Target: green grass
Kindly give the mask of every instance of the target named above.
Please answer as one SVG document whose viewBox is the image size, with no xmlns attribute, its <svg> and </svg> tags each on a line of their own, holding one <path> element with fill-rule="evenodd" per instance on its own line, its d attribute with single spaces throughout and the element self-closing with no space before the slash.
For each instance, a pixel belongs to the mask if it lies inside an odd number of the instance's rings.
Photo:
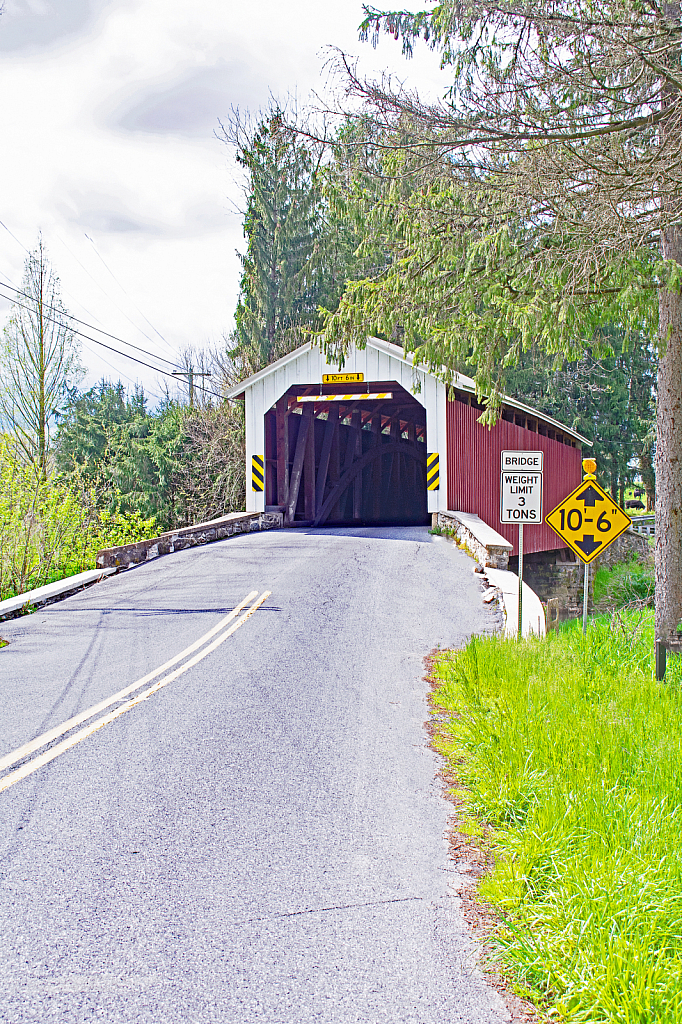
<svg viewBox="0 0 682 1024">
<path fill-rule="evenodd" d="M 586 638 L 573 623 L 544 640 L 510 641 L 498 638 L 473 639 L 463 651 L 442 653 L 436 660 L 436 703 L 449 713 L 439 742 L 462 789 L 464 817 L 482 823 L 496 866 L 481 884 L 480 896 L 496 908 L 501 921 L 496 941 L 504 968 L 553 1020 L 601 1024 L 674 1024 L 682 1021 L 682 674 L 678 659 L 671 659 L 666 683 L 655 683 L 652 671 L 653 613 L 646 611 L 591 622 Z"/>
<path fill-rule="evenodd" d="M 610 569 L 602 568 L 598 569 L 594 581 L 594 602 L 596 607 L 607 609 L 647 606 L 653 606 L 655 583 L 653 558 L 644 559 L 637 558 L 619 563 Z"/>
</svg>

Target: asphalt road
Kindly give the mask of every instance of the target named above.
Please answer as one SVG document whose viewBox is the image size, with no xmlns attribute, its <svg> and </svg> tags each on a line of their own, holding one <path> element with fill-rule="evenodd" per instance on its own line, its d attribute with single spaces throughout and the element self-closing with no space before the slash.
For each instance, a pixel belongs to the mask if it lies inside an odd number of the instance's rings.
<svg viewBox="0 0 682 1024">
<path fill-rule="evenodd" d="M 445 833 L 451 808 L 442 796 L 436 756 L 428 748 L 423 658 L 429 651 L 496 628 L 495 613 L 483 603 L 470 558 L 423 528 L 278 531 L 245 536 L 165 557 L 107 580 L 58 604 L 0 626 L 10 645 L 0 651 L 1 757 L 150 672 L 205 634 L 251 591 L 272 591 L 265 603 L 216 649 L 157 692 L 0 794 L 0 1020 L 11 1022 L 190 1022 L 194 1024 L 334 1024 L 338 1023 L 492 1024 L 509 1018 L 500 998 L 481 975 L 455 892 L 462 879 L 449 857 Z"/>
</svg>

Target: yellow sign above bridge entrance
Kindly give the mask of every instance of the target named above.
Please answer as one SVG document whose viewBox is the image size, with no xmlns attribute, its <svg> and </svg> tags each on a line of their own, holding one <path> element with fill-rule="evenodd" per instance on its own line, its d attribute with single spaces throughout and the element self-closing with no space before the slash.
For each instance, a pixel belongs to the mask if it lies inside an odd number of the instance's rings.
<svg viewBox="0 0 682 1024">
<path fill-rule="evenodd" d="M 349 372 L 347 373 L 331 373 L 322 375 L 322 384 L 360 383 L 364 382 L 364 373 L 360 372 Z"/>
<path fill-rule="evenodd" d="M 600 554 L 631 525 L 631 520 L 604 489 L 593 479 L 586 479 L 551 512 L 546 516 L 545 521 L 568 545 L 583 562 L 589 563 Z"/>
</svg>

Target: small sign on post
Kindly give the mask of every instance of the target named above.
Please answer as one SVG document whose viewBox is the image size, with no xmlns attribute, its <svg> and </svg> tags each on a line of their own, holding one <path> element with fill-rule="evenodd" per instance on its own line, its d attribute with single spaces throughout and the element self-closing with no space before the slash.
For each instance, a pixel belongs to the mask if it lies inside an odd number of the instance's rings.
<svg viewBox="0 0 682 1024">
<path fill-rule="evenodd" d="M 524 525 L 542 525 L 543 463 L 544 453 L 540 451 L 502 451 L 501 457 L 500 502 L 500 522 L 506 524 L 516 524 L 519 528 L 518 576 L 519 580 L 518 605 L 518 638 L 522 639 L 522 602 Z"/>
<path fill-rule="evenodd" d="M 501 458 L 500 516 L 500 522 L 508 524 L 542 524 L 543 452 L 502 451 Z"/>
</svg>

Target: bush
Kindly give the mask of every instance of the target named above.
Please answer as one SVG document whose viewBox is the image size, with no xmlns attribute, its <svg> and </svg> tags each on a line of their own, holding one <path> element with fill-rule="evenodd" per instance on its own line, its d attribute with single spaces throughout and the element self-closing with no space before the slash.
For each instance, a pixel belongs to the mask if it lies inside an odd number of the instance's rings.
<svg viewBox="0 0 682 1024">
<path fill-rule="evenodd" d="M 43 477 L 37 467 L 21 458 L 15 440 L 0 434 L 0 600 L 17 595 L 37 587 L 95 567 L 95 555 L 100 549 L 141 539 L 155 533 L 154 518 L 145 519 L 137 514 L 97 509 L 93 494 L 75 485 L 62 483 L 53 474 Z"/>
<path fill-rule="evenodd" d="M 154 517 L 160 530 L 168 530 L 215 518 L 245 508 L 245 441 L 243 404 L 239 402 L 191 409 L 171 401 L 164 402 L 154 413 L 147 413 L 141 390 L 128 398 L 122 385 L 104 381 L 83 395 L 74 394 L 57 431 L 54 453 L 58 470 L 64 480 L 86 485 L 100 507 Z"/>
</svg>

